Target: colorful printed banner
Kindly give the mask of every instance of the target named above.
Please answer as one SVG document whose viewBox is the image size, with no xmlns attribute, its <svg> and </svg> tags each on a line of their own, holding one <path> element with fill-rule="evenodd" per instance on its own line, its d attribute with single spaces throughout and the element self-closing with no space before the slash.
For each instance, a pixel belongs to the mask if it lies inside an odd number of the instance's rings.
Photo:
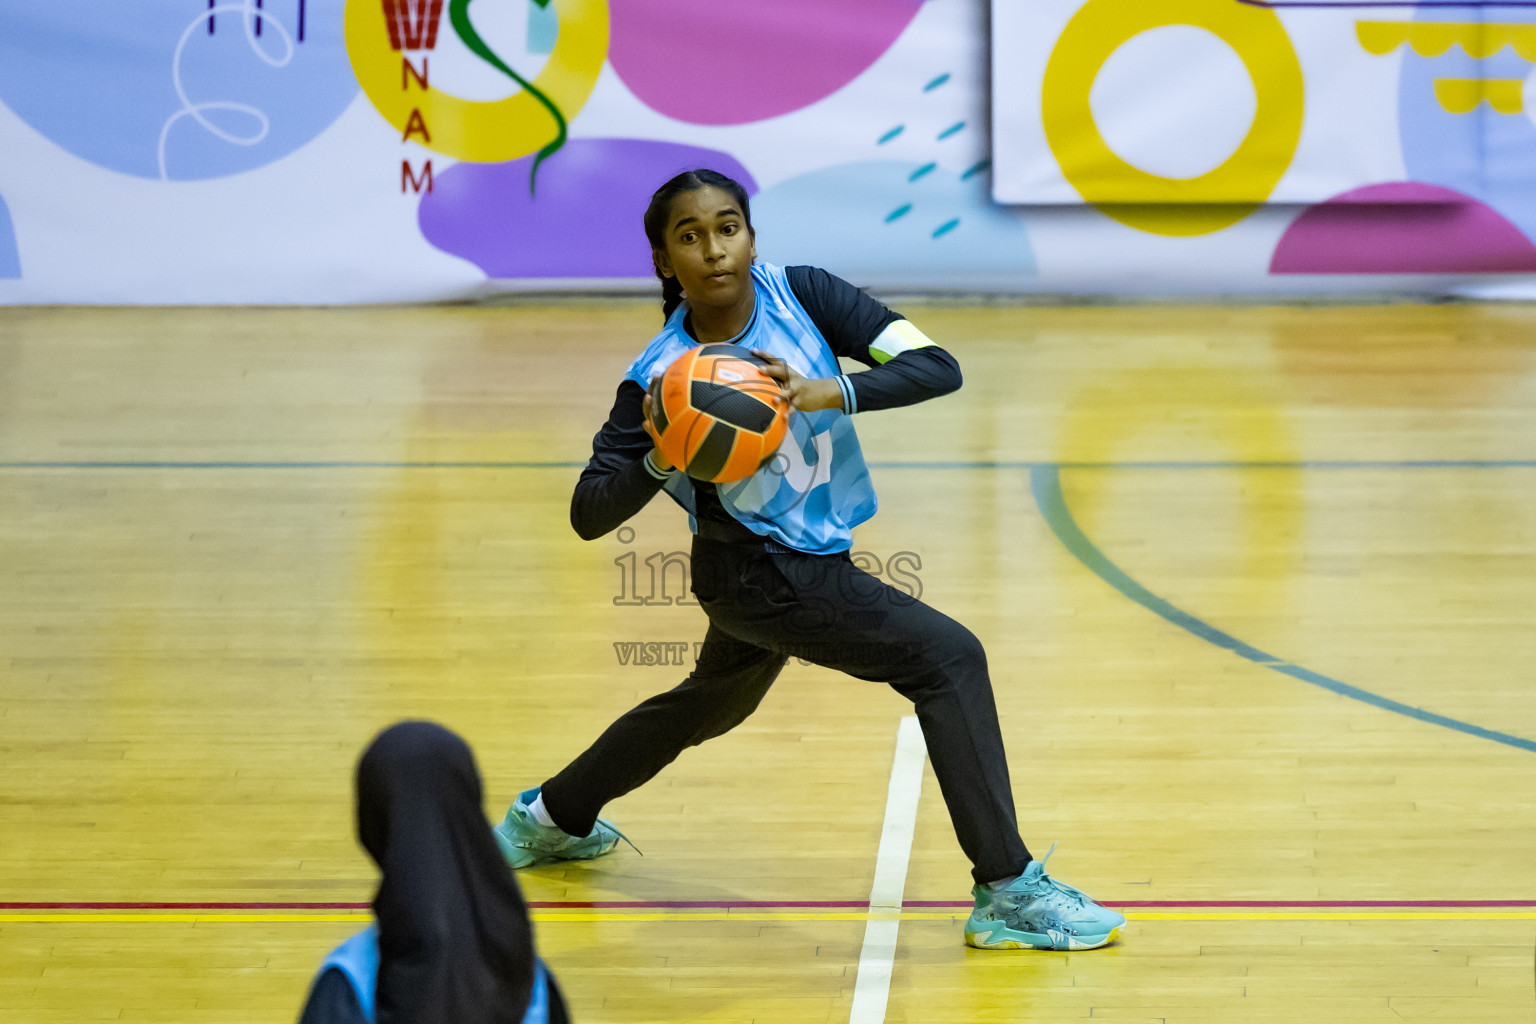
<svg viewBox="0 0 1536 1024">
<path fill-rule="evenodd" d="M 1518 8 L 1370 8 L 1231 0 L 1000 0 L 981 0 L 289 0 L 0 0 L 0 303 L 322 303 L 435 300 L 532 287 L 653 287 L 641 216 L 650 191 L 676 171 L 707 165 L 739 177 L 751 194 L 760 255 L 778 263 L 819 263 L 864 286 L 922 289 L 1116 292 L 1434 289 L 1483 294 L 1536 294 L 1522 273 L 1536 272 L 1536 129 L 1529 114 L 1536 13 Z"/>
<path fill-rule="evenodd" d="M 994 196 L 1003 203 L 1090 205 L 1135 232 L 1184 239 L 1216 236 L 1274 218 L 1256 215 L 1264 205 L 1285 209 L 1291 219 L 1271 247 L 1268 274 L 1517 274 L 1536 270 L 1536 102 L 1532 102 L 1536 15 L 1529 5 L 1338 3 L 1327 0 L 1039 0 L 1018 4 L 994 3 Z"/>
</svg>

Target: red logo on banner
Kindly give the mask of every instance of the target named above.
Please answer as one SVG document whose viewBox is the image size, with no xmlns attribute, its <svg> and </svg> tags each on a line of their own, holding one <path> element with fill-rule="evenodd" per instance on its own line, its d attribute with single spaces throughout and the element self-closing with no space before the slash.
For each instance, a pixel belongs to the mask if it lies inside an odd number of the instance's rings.
<svg viewBox="0 0 1536 1024">
<path fill-rule="evenodd" d="M 429 49 L 434 49 L 442 8 L 442 0 L 382 0 L 384 15 L 388 29 L 391 46 L 395 51 Z"/>
</svg>

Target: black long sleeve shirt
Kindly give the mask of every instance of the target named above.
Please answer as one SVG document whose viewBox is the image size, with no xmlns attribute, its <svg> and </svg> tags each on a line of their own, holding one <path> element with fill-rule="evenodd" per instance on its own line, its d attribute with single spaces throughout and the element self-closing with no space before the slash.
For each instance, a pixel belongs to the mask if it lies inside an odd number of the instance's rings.
<svg viewBox="0 0 1536 1024">
<path fill-rule="evenodd" d="M 872 368 L 848 376 L 860 413 L 904 406 L 956 391 L 963 383 L 958 363 L 950 353 L 935 345 L 904 351 L 880 364 L 869 348 L 888 325 L 904 318 L 842 279 L 818 268 L 798 266 L 785 268 L 791 289 L 835 354 L 861 363 Z M 663 487 L 664 479 L 654 474 L 643 459 L 655 445 L 644 427 L 643 402 L 645 391 L 638 383 L 626 380 L 619 385 L 611 414 L 593 440 L 593 455 L 577 481 L 571 504 L 571 524 L 583 539 L 591 540 L 609 533 L 638 512 Z M 694 480 L 696 518 L 739 530 L 744 541 L 756 537 L 723 508 L 713 484 Z"/>
</svg>

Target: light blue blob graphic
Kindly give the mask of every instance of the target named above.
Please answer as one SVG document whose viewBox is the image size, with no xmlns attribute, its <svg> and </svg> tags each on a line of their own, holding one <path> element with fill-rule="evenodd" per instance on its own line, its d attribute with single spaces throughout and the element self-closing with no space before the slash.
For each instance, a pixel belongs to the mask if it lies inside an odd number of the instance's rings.
<svg viewBox="0 0 1536 1024">
<path fill-rule="evenodd" d="M 266 0 L 258 12 L 253 0 L 215 0 L 211 34 L 207 0 L 72 0 L 44 3 L 0 1 L 0 100 L 33 128 L 73 154 L 112 170 L 143 177 L 188 180 L 222 177 L 266 165 L 304 146 L 331 125 L 359 91 L 341 36 L 344 0 Z"/>
<path fill-rule="evenodd" d="M 15 278 L 21 277 L 21 270 L 18 245 L 8 207 L 0 197 L 0 279 Z"/>
<path fill-rule="evenodd" d="M 884 161 L 849 164 L 813 171 L 770 187 L 752 199 L 752 214 L 759 253 L 766 259 L 779 264 L 813 264 L 858 283 L 930 284 L 943 287 L 994 286 L 1035 275 L 1036 265 L 1022 216 L 991 201 L 987 176 L 978 173 L 965 180 L 952 171 L 936 166 Z"/>
<path fill-rule="evenodd" d="M 529 0 L 526 51 L 531 54 L 552 54 L 558 38 L 559 26 L 559 16 L 552 4 L 546 3 L 542 5 L 536 0 Z"/>
<path fill-rule="evenodd" d="M 1536 126 L 1527 113 L 1501 115 L 1484 102 L 1468 114 L 1453 114 L 1443 109 L 1434 96 L 1434 79 L 1525 79 L 1532 67 L 1507 47 L 1481 61 L 1468 56 L 1460 45 L 1455 45 L 1438 57 L 1422 57 L 1404 46 L 1399 91 L 1399 118 L 1402 149 L 1409 180 L 1442 185 L 1482 200 L 1517 226 L 1526 235 L 1536 240 Z M 1477 9 L 1421 8 L 1414 13 L 1417 21 L 1473 23 L 1484 17 Z M 1499 7 L 1496 18 L 1499 22 L 1536 22 L 1536 11 Z"/>
</svg>

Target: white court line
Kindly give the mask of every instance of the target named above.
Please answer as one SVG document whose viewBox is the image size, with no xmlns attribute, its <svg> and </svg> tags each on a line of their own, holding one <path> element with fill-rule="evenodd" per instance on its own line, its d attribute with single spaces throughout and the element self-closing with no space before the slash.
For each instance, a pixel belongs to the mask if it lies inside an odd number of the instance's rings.
<svg viewBox="0 0 1536 1024">
<path fill-rule="evenodd" d="M 905 885 L 925 762 L 925 743 L 916 717 L 906 715 L 900 722 L 869 908 L 873 915 L 866 925 L 849 1024 L 883 1024 L 885 1019 Z"/>
</svg>

